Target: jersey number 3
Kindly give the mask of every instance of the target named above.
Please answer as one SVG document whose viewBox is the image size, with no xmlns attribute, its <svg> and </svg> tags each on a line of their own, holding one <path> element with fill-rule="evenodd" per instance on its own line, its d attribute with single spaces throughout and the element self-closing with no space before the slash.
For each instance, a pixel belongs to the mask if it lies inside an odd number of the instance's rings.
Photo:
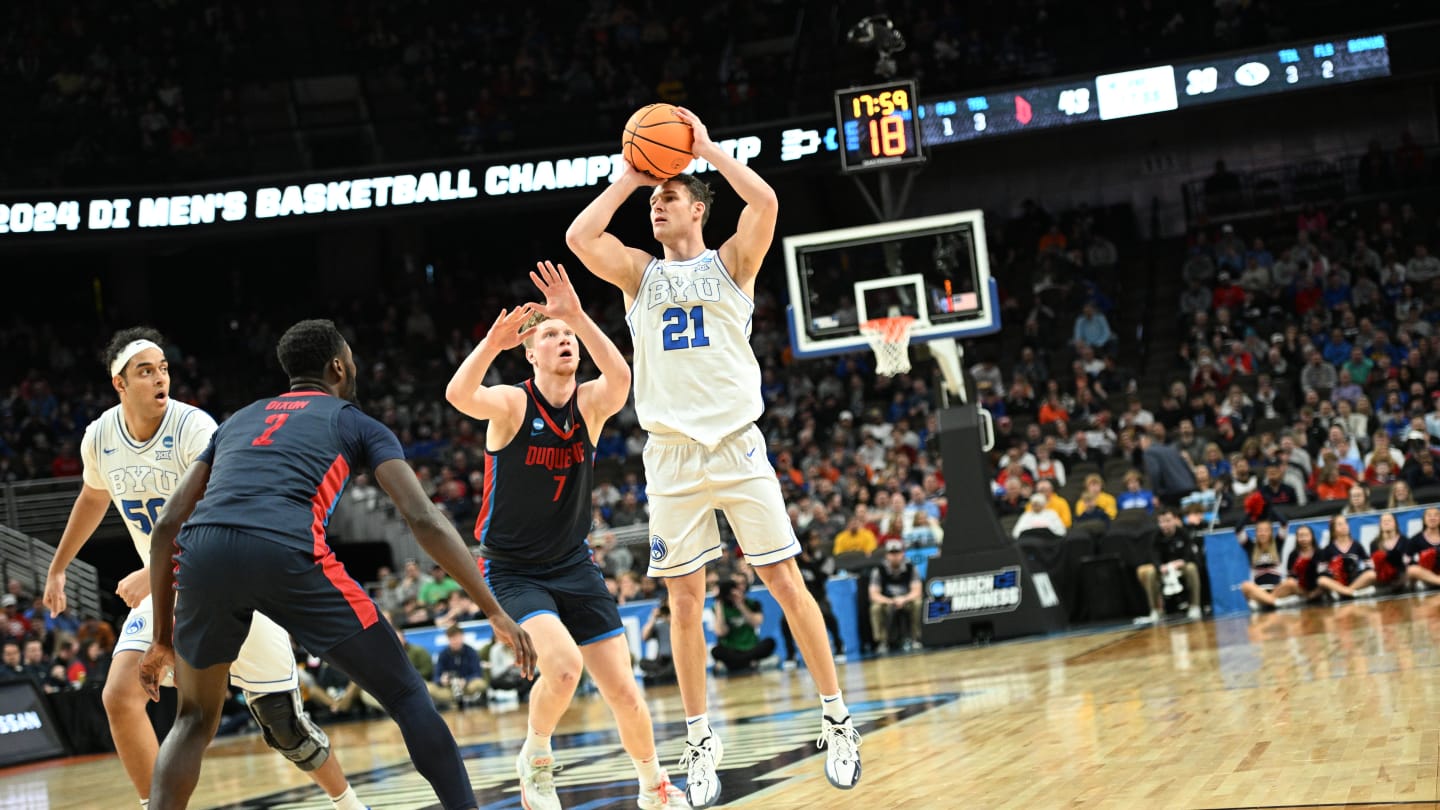
<svg viewBox="0 0 1440 810">
<path fill-rule="evenodd" d="M 267 416 L 264 421 L 269 427 L 256 437 L 252 442 L 252 446 L 268 446 L 273 444 L 272 435 L 289 419 L 289 414 L 285 413 L 275 413 Z"/>
<path fill-rule="evenodd" d="M 662 346 L 665 351 L 708 346 L 710 342 L 704 330 L 704 311 L 702 306 L 695 306 L 687 310 L 680 307 L 670 307 L 661 314 L 665 325 L 662 334 Z M 693 336 L 686 334 L 693 323 Z"/>
</svg>

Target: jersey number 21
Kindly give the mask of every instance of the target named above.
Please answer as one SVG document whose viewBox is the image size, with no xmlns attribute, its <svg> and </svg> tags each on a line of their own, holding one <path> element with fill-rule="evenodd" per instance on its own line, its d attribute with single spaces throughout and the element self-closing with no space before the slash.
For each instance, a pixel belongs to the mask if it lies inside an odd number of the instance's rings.
<svg viewBox="0 0 1440 810">
<path fill-rule="evenodd" d="M 665 325 L 662 334 L 662 346 L 665 351 L 708 346 L 710 342 L 704 330 L 704 307 L 696 305 L 688 310 L 680 307 L 670 307 L 661 314 Z"/>
</svg>

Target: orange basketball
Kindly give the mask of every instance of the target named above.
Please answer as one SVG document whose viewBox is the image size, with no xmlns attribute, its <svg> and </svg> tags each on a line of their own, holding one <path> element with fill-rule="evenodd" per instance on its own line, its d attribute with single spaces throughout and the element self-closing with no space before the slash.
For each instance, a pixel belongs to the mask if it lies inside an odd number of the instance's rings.
<svg viewBox="0 0 1440 810">
<path fill-rule="evenodd" d="M 684 171 L 692 161 L 693 129 L 676 115 L 674 104 L 656 103 L 640 108 L 628 119 L 622 138 L 622 155 L 626 161 L 639 170 L 663 181 Z"/>
</svg>

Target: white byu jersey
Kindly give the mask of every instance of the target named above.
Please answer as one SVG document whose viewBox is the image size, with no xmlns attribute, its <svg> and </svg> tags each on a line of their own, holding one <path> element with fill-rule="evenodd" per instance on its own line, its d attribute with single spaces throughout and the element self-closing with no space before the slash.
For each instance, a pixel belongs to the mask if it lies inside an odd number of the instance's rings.
<svg viewBox="0 0 1440 810">
<path fill-rule="evenodd" d="M 125 426 L 121 405 L 112 406 L 87 427 L 81 445 L 84 483 L 88 486 L 107 491 L 125 522 L 143 564 L 148 565 L 150 557 L 150 533 L 161 509 L 177 487 L 184 472 L 207 445 L 216 428 L 216 421 L 202 409 L 171 399 L 167 402 L 165 415 L 156 433 L 146 442 L 136 441 Z"/>
<path fill-rule="evenodd" d="M 634 378 L 636 411 L 641 426 L 652 434 L 680 434 L 713 449 L 723 438 L 756 421 L 763 412 L 760 366 L 749 343 L 754 305 L 729 274 L 715 250 L 708 249 L 692 260 L 668 262 L 653 258 L 645 270 L 636 297 L 627 316 L 634 347 Z"/>
</svg>

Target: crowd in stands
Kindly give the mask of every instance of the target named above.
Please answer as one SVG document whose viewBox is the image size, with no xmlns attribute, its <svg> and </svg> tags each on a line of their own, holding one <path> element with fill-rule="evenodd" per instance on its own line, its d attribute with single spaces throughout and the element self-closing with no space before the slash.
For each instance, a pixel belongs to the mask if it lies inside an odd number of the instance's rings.
<svg viewBox="0 0 1440 810">
<path fill-rule="evenodd" d="M 692 105 L 713 128 L 825 110 L 833 87 L 870 80 L 874 53 L 845 43 L 851 24 L 882 9 L 906 41 L 896 67 L 931 93 L 1091 71 L 1409 21 L 1423 17 L 1423 4 L 1370 5 L 1194 0 L 1112 0 L 1099 4 L 957 0 L 945 3 L 815 3 L 802 0 L 736 0 L 695 9 L 654 0 L 560 0 L 484 8 L 451 0 L 427 2 L 329 0 L 301 4 L 212 0 L 114 5 L 85 0 L 23 1 L 0 7 L 0 104 L 25 126 L 0 130 L 0 182 L 9 187 L 155 182 L 241 174 L 255 168 L 243 158 L 248 150 L 289 142 L 300 169 L 293 130 L 309 127 L 323 144 L 336 119 L 248 107 L 250 91 L 293 79 L 354 76 L 364 91 L 363 125 L 384 133 L 397 121 L 408 136 L 350 156 L 353 162 L 440 157 L 614 139 L 632 110 L 655 100 Z"/>
</svg>

